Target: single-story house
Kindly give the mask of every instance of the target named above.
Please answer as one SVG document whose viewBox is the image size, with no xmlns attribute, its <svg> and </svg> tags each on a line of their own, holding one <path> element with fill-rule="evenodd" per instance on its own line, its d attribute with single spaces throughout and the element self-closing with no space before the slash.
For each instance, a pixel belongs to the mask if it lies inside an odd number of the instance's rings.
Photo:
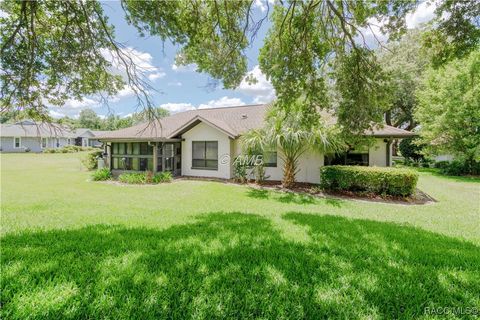
<svg viewBox="0 0 480 320">
<path fill-rule="evenodd" d="M 79 128 L 73 131 L 73 133 L 75 137 L 75 142 L 73 143 L 77 146 L 88 147 L 101 147 L 103 143 L 99 141 L 96 137 L 103 134 L 107 133 L 109 131 L 102 131 L 94 130 L 86 128 Z"/>
<path fill-rule="evenodd" d="M 25 120 L 12 124 L 0 124 L 0 134 L 1 138 L 0 151 L 5 152 L 41 152 L 47 148 L 59 148 L 68 145 L 74 144 L 74 137 L 71 131 L 67 128 L 57 124 L 38 124 L 29 120 Z"/>
<path fill-rule="evenodd" d="M 239 139 L 246 131 L 263 127 L 268 105 L 250 105 L 244 106 L 193 110 L 174 114 L 148 124 L 142 124 L 106 133 L 97 138 L 105 144 L 105 150 L 108 155 L 107 164 L 115 174 L 125 170 L 140 171 L 170 171 L 175 175 L 229 179 L 233 178 L 234 160 L 241 152 L 241 143 Z M 324 165 L 333 164 L 352 164 L 384 167 L 391 165 L 391 139 L 413 136 L 411 132 L 386 125 L 367 134 L 375 138 L 375 144 L 369 148 L 351 151 L 344 155 L 321 154 L 312 150 L 304 154 L 299 161 L 299 171 L 296 176 L 298 182 L 319 183 L 319 168 Z M 268 180 L 281 180 L 283 175 L 281 149 L 271 151 L 264 159 Z"/>
</svg>

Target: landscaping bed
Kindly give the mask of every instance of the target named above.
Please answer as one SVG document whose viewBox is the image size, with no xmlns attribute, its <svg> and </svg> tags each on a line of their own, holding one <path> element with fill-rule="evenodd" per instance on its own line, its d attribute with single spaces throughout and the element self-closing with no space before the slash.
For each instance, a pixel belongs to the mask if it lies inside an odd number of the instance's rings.
<svg viewBox="0 0 480 320">
<path fill-rule="evenodd" d="M 349 199 L 369 201 L 389 203 L 410 204 L 421 205 L 436 202 L 434 198 L 417 188 L 412 195 L 405 197 L 401 196 L 383 195 L 379 195 L 374 193 L 364 192 L 342 191 L 328 191 L 322 190 L 318 184 L 306 183 L 295 183 L 294 187 L 288 189 L 283 187 L 281 181 L 266 181 L 260 184 L 252 182 L 247 182 L 246 185 L 252 188 L 267 190 L 271 190 L 283 192 L 300 194 L 319 198 L 334 197 L 345 199 Z"/>
</svg>

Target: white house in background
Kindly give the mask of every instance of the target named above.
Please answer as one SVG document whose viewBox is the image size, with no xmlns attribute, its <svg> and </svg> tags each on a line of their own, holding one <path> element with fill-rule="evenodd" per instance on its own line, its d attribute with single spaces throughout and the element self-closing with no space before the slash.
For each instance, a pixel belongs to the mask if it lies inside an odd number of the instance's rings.
<svg viewBox="0 0 480 320">
<path fill-rule="evenodd" d="M 99 141 L 96 137 L 103 134 L 107 133 L 109 131 L 99 131 L 86 128 L 79 128 L 73 131 L 73 133 L 75 137 L 75 145 L 85 147 L 101 147 L 103 143 Z"/>
<path fill-rule="evenodd" d="M 248 130 L 261 128 L 264 124 L 265 115 L 268 105 L 252 105 L 237 107 L 202 109 L 177 113 L 159 120 L 151 124 L 142 124 L 120 130 L 108 132 L 96 137 L 104 143 L 108 156 L 107 163 L 114 172 L 126 170 L 139 171 L 149 170 L 154 171 L 170 171 L 175 175 L 229 179 L 234 177 L 234 160 L 241 152 L 241 143 L 239 139 Z M 375 137 L 375 144 L 369 148 L 352 150 L 343 155 L 323 154 L 313 151 L 305 153 L 299 160 L 299 171 L 296 176 L 298 182 L 318 183 L 320 178 L 319 167 L 331 164 L 350 164 L 385 167 L 391 165 L 391 141 L 395 138 L 405 138 L 416 134 L 386 125 L 365 135 Z M 272 180 L 281 180 L 283 166 L 280 148 L 264 155 L 267 176 Z"/>
<path fill-rule="evenodd" d="M 83 128 L 72 130 L 64 126 L 57 124 L 37 124 L 29 119 L 12 124 L 0 124 L 1 145 L 0 152 L 41 152 L 45 149 L 49 148 L 60 148 L 67 145 L 73 145 L 87 147 L 101 147 L 102 143 L 96 137 L 101 134 L 105 134 L 109 131 L 99 131 Z"/>
<path fill-rule="evenodd" d="M 37 124 L 29 119 L 12 124 L 0 124 L 0 135 L 1 139 L 0 152 L 41 152 L 47 148 L 59 148 L 68 145 L 73 145 L 75 140 L 71 131 L 67 128 L 57 124 Z"/>
</svg>

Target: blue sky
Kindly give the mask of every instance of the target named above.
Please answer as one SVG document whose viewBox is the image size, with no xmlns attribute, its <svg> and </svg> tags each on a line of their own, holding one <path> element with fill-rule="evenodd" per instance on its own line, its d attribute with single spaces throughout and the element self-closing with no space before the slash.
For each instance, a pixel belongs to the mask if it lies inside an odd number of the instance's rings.
<svg viewBox="0 0 480 320">
<path fill-rule="evenodd" d="M 255 41 L 247 51 L 248 65 L 248 70 L 257 80 L 257 84 L 249 85 L 244 80 L 236 90 L 224 90 L 221 85 L 213 89 L 206 87 L 210 80 L 208 75 L 195 72 L 195 66 L 175 66 L 174 62 L 175 56 L 179 48 L 167 42 L 164 46 L 160 38 L 151 36 L 141 38 L 136 29 L 125 22 L 124 13 L 118 1 L 109 1 L 103 3 L 104 10 L 109 19 L 110 23 L 114 25 L 117 40 L 124 44 L 131 55 L 143 68 L 147 70 L 146 74 L 153 88 L 159 91 L 152 94 L 155 105 L 166 108 L 172 113 L 198 108 L 221 107 L 269 102 L 274 99 L 275 95 L 274 89 L 261 72 L 258 66 L 258 53 L 269 26 L 267 21 L 259 31 Z M 68 100 L 62 108 L 51 108 L 51 114 L 55 117 L 69 116 L 76 117 L 82 109 L 91 108 L 101 115 L 114 113 L 123 117 L 135 112 L 137 107 L 136 98 L 132 90 L 127 87 L 109 100 L 110 110 L 95 97 L 84 97 L 83 101 Z M 411 28 L 431 19 L 436 5 L 429 5 L 423 2 L 416 11 L 407 15 L 407 26 Z M 373 32 L 383 40 L 387 38 L 379 33 L 379 27 L 372 30 L 363 30 L 367 40 L 373 42 Z M 265 11 L 265 0 L 255 0 L 255 14 L 260 15 Z M 376 25 L 382 24 L 375 21 Z M 121 73 L 121 69 L 116 71 Z"/>
<path fill-rule="evenodd" d="M 195 66 L 174 66 L 174 60 L 179 47 L 166 42 L 164 48 L 160 38 L 151 36 L 145 37 L 140 37 L 136 29 L 125 22 L 124 13 L 119 2 L 103 2 L 104 11 L 109 18 L 110 23 L 114 25 L 117 40 L 125 44 L 137 62 L 147 70 L 146 74 L 152 86 L 161 93 L 152 93 L 155 104 L 168 109 L 173 113 L 194 108 L 219 107 L 248 104 L 263 103 L 270 101 L 274 98 L 274 89 L 261 73 L 258 67 L 258 53 L 263 41 L 265 34 L 268 29 L 268 22 L 262 26 L 255 41 L 247 51 L 248 63 L 248 70 L 254 74 L 258 81 L 255 85 L 249 85 L 244 81 L 237 90 L 224 90 L 221 84 L 215 88 L 206 88 L 209 81 L 209 75 L 195 72 Z M 52 108 L 51 114 L 56 117 L 61 117 L 62 115 L 77 116 L 81 109 L 91 108 L 101 115 L 109 114 L 108 108 L 99 103 L 96 97 L 86 97 L 81 101 L 68 101 L 63 108 Z M 109 101 L 109 105 L 113 113 L 124 116 L 136 111 L 136 99 L 131 90 L 126 88 Z M 262 14 L 262 8 L 260 2 L 255 9 L 257 14 Z"/>
</svg>

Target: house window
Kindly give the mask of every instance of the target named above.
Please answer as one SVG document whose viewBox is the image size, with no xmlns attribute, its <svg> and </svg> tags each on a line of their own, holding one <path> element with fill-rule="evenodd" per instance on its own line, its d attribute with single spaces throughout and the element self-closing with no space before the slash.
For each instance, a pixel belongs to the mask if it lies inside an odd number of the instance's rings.
<svg viewBox="0 0 480 320">
<path fill-rule="evenodd" d="M 15 137 L 14 140 L 14 148 L 16 148 L 16 149 L 21 147 L 21 138 L 19 137 Z"/>
<path fill-rule="evenodd" d="M 60 147 L 59 138 L 56 138 L 56 146 L 57 148 Z"/>
<path fill-rule="evenodd" d="M 333 165 L 350 165 L 369 166 L 369 153 L 343 153 L 341 154 L 329 154 L 325 155 L 324 160 L 324 166 Z"/>
<path fill-rule="evenodd" d="M 46 148 L 48 144 L 48 138 L 42 138 L 42 148 Z"/>
<path fill-rule="evenodd" d="M 197 169 L 218 170 L 218 141 L 192 141 L 192 168 Z"/>
<path fill-rule="evenodd" d="M 277 167 L 277 152 L 275 151 L 265 151 L 263 154 L 263 162 L 265 167 Z"/>
</svg>

